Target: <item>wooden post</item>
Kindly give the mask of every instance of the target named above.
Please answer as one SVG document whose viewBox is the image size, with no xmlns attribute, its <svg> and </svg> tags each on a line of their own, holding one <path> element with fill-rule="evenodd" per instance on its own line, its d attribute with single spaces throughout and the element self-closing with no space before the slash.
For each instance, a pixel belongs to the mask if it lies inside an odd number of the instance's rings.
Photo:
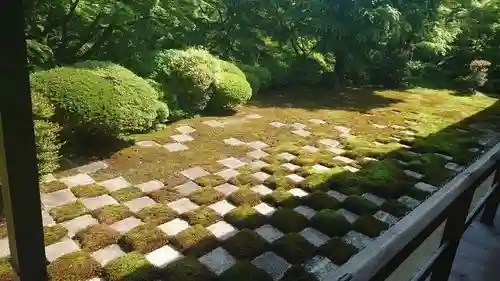
<svg viewBox="0 0 500 281">
<path fill-rule="evenodd" d="M 491 197 L 485 202 L 485 206 L 481 217 L 480 220 L 483 223 L 492 226 L 494 222 L 495 216 L 500 203 L 500 170 L 496 170 L 494 177 L 493 184 L 493 185 L 498 184 Z"/>
</svg>

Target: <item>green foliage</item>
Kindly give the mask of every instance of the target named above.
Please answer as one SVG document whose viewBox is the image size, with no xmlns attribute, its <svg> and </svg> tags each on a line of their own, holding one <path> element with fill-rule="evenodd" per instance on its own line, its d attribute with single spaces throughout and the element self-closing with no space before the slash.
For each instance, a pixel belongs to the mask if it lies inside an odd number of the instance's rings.
<svg viewBox="0 0 500 281">
<path fill-rule="evenodd" d="M 242 71 L 243 71 L 253 90 L 253 94 L 256 94 L 260 90 L 265 90 L 270 86 L 272 77 L 271 78 L 271 73 L 267 68 L 258 66 L 254 66 L 241 64 L 239 66 Z"/>
<path fill-rule="evenodd" d="M 252 89 L 250 85 L 245 78 L 233 73 L 225 72 L 219 73 L 219 75 L 214 85 L 214 92 L 212 96 L 208 105 L 212 109 L 232 109 L 241 104 L 243 104 L 251 98 L 252 94 Z"/>
<path fill-rule="evenodd" d="M 488 80 L 487 75 L 488 77 L 488 71 L 491 64 L 489 61 L 483 60 L 473 60 L 469 65 L 469 69 L 470 73 L 464 77 L 459 77 L 459 81 L 462 82 L 462 88 L 467 91 L 471 93 L 475 93 L 478 89 L 484 86 Z"/>
</svg>

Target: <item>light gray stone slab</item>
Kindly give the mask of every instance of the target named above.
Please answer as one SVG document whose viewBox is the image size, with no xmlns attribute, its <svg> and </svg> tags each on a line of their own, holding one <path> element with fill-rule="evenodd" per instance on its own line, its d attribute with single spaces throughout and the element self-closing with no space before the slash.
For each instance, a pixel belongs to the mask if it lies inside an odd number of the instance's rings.
<svg viewBox="0 0 500 281">
<path fill-rule="evenodd" d="M 100 196 L 82 199 L 83 204 L 87 209 L 92 211 L 98 209 L 107 205 L 117 204 L 118 203 L 115 199 L 110 196 L 106 194 Z"/>
<path fill-rule="evenodd" d="M 145 258 L 153 265 L 157 268 L 164 268 L 169 264 L 183 256 L 180 253 L 169 246 L 167 245 L 157 249 L 150 253 L 145 255 Z"/>
<path fill-rule="evenodd" d="M 264 239 L 270 243 L 272 243 L 277 240 L 284 236 L 284 234 L 280 231 L 272 226 L 268 224 L 255 229 L 255 232 L 259 235 Z"/>
<path fill-rule="evenodd" d="M 218 222 L 213 224 L 207 227 L 207 231 L 208 230 L 216 237 L 220 240 L 224 240 L 235 235 L 238 231 L 238 230 L 231 225 L 224 221 L 220 221 Z"/>
<path fill-rule="evenodd" d="M 398 159 L 394 159 L 394 161 L 398 163 L 400 165 L 405 167 L 410 165 L 409 164 L 409 163 L 406 162 Z"/>
<path fill-rule="evenodd" d="M 386 144 L 376 141 L 373 141 L 373 144 L 377 146 L 385 146 Z"/>
<path fill-rule="evenodd" d="M 90 163 L 86 165 L 78 167 L 77 170 L 82 173 L 93 173 L 98 171 L 104 169 L 108 168 L 108 166 L 105 162 L 101 161 L 95 161 L 97 162 Z"/>
<path fill-rule="evenodd" d="M 391 136 L 387 138 L 389 139 L 396 142 L 400 142 L 401 140 L 402 139 L 395 137 Z"/>
<path fill-rule="evenodd" d="M 373 240 L 367 236 L 364 235 L 355 231 L 350 231 L 341 239 L 346 243 L 350 244 L 360 250 L 369 245 L 374 242 L 373 241 Z"/>
<path fill-rule="evenodd" d="M 386 212 L 382 211 L 378 211 L 378 212 L 374 214 L 374 217 L 379 220 L 388 224 L 388 225 L 392 225 L 396 223 L 398 220 L 398 218 Z"/>
<path fill-rule="evenodd" d="M 239 175 L 239 172 L 233 169 L 226 169 L 214 174 L 221 177 L 225 179 L 226 181 Z"/>
<path fill-rule="evenodd" d="M 131 185 L 127 180 L 120 176 L 120 177 L 115 178 L 100 182 L 98 184 L 104 187 L 109 191 L 111 192 L 122 189 L 128 187 L 132 186 Z"/>
<path fill-rule="evenodd" d="M 288 125 L 285 124 L 280 122 L 271 122 L 270 125 L 277 128 L 280 128 Z"/>
<path fill-rule="evenodd" d="M 306 263 L 304 265 L 305 270 L 311 274 L 315 276 L 318 281 L 324 281 L 337 280 L 342 276 L 338 276 L 338 271 L 339 267 L 333 263 L 330 259 L 322 256 L 315 256 L 310 260 Z"/>
<path fill-rule="evenodd" d="M 221 216 L 223 216 L 237 207 L 231 204 L 227 201 L 225 200 L 223 200 L 208 206 Z"/>
<path fill-rule="evenodd" d="M 260 182 L 264 182 L 266 179 L 270 177 L 270 175 L 266 173 L 262 172 L 257 172 L 251 175 L 253 176 L 253 177 Z"/>
<path fill-rule="evenodd" d="M 239 160 L 239 159 L 232 157 L 231 157 L 217 161 L 220 164 L 228 168 L 232 169 L 236 169 L 238 168 L 246 165 L 246 163 Z"/>
<path fill-rule="evenodd" d="M 354 161 L 354 160 L 347 157 L 341 156 L 337 156 L 332 159 L 342 162 L 346 164 L 350 164 L 356 161 Z"/>
<path fill-rule="evenodd" d="M 285 163 L 281 165 L 283 167 L 288 170 L 288 171 L 293 172 L 299 169 L 300 167 L 300 166 L 290 163 Z"/>
<path fill-rule="evenodd" d="M 302 130 L 306 128 L 307 126 L 305 124 L 299 123 L 294 123 L 290 126 L 292 127 L 296 130 Z"/>
<path fill-rule="evenodd" d="M 261 150 L 258 149 L 247 153 L 247 157 L 248 156 L 254 159 L 260 159 L 264 157 L 269 155 L 269 154 Z"/>
<path fill-rule="evenodd" d="M 309 119 L 309 123 L 310 122 L 317 125 L 322 125 L 327 123 L 323 120 L 319 119 Z"/>
<path fill-rule="evenodd" d="M 305 151 L 312 153 L 318 152 L 319 150 L 319 148 L 313 146 L 307 145 L 305 146 L 304 146 L 301 148 Z"/>
<path fill-rule="evenodd" d="M 343 126 L 335 126 L 334 129 L 343 134 L 349 134 L 351 130 L 350 128 Z"/>
<path fill-rule="evenodd" d="M 257 149 L 262 149 L 267 147 L 269 146 L 265 143 L 261 141 L 254 141 L 246 144 L 252 148 Z"/>
<path fill-rule="evenodd" d="M 378 129 L 382 129 L 387 128 L 387 127 L 388 126 L 384 125 L 373 123 L 372 126 Z"/>
<path fill-rule="evenodd" d="M 464 168 L 464 167 L 452 162 L 450 162 L 445 165 L 445 168 L 453 171 L 458 172 L 462 171 Z"/>
<path fill-rule="evenodd" d="M 197 178 L 209 175 L 210 173 L 206 171 L 200 167 L 196 166 L 185 170 L 181 172 L 182 175 L 192 180 L 196 180 Z"/>
<path fill-rule="evenodd" d="M 70 188 L 81 185 L 86 185 L 90 184 L 95 183 L 94 179 L 92 179 L 89 175 L 84 173 L 81 173 L 76 175 L 62 178 L 61 177 L 60 181 Z"/>
<path fill-rule="evenodd" d="M 305 191 L 299 188 L 294 188 L 288 191 L 288 192 L 292 194 L 293 196 L 297 197 L 301 198 L 299 197 L 304 197 L 308 195 L 308 194 L 310 194 Z"/>
<path fill-rule="evenodd" d="M 328 149 L 328 150 L 334 154 L 339 155 L 344 154 L 346 151 L 344 149 L 336 147 L 332 147 Z"/>
<path fill-rule="evenodd" d="M 477 148 L 469 148 L 468 151 L 474 153 L 481 151 L 481 149 Z"/>
<path fill-rule="evenodd" d="M 361 196 L 363 197 L 369 201 L 373 203 L 379 207 L 383 205 L 385 202 L 387 200 L 376 195 L 370 193 L 366 193 Z"/>
<path fill-rule="evenodd" d="M 309 227 L 304 229 L 299 233 L 299 234 L 310 243 L 316 247 L 319 247 L 325 244 L 330 238 L 326 235 L 319 231 L 313 228 Z"/>
<path fill-rule="evenodd" d="M 266 203 L 263 202 L 253 207 L 257 212 L 265 216 L 271 216 L 276 210 L 275 208 L 271 206 Z"/>
<path fill-rule="evenodd" d="M 294 159 L 296 158 L 296 156 L 290 153 L 286 152 L 279 154 L 278 157 L 282 162 L 289 162 Z"/>
<path fill-rule="evenodd" d="M 333 147 L 338 147 L 340 144 L 341 143 L 336 140 L 330 139 L 320 139 L 318 143 L 326 146 Z"/>
<path fill-rule="evenodd" d="M 287 175 L 286 178 L 292 182 L 296 184 L 303 182 L 306 179 L 296 174 L 289 174 L 291 175 Z"/>
<path fill-rule="evenodd" d="M 213 128 L 223 127 L 225 124 L 226 123 L 215 120 L 211 120 L 202 122 L 204 124 L 209 126 Z"/>
<path fill-rule="evenodd" d="M 224 139 L 223 142 L 228 145 L 234 146 L 238 146 L 246 144 L 246 143 L 238 139 L 234 138 L 227 138 L 229 139 Z"/>
<path fill-rule="evenodd" d="M 89 226 L 94 225 L 99 223 L 97 220 L 90 215 L 83 215 L 62 223 L 60 224 L 68 230 L 68 235 L 69 237 L 73 237 L 77 232 L 88 227 Z"/>
<path fill-rule="evenodd" d="M 414 126 L 418 124 L 417 122 L 409 120 L 404 120 L 404 124 L 405 123 L 411 126 Z"/>
<path fill-rule="evenodd" d="M 359 216 L 345 209 L 340 209 L 336 211 L 345 217 L 348 222 L 352 224 L 357 220 L 358 217 Z"/>
<path fill-rule="evenodd" d="M 329 190 L 331 191 L 326 192 L 327 195 L 332 197 L 336 199 L 340 202 L 343 202 L 347 197 L 347 195 L 345 195 L 339 192 L 334 190 Z"/>
<path fill-rule="evenodd" d="M 269 166 L 269 164 L 263 161 L 259 160 L 254 160 L 256 161 L 253 161 L 249 164 L 252 169 L 255 170 L 259 170 L 263 168 L 264 167 Z"/>
<path fill-rule="evenodd" d="M 188 199 L 187 198 L 183 198 L 172 202 L 166 205 L 168 206 L 173 210 L 179 214 L 181 214 L 197 209 L 199 206 L 194 203 Z"/>
<path fill-rule="evenodd" d="M 299 206 L 295 208 L 294 207 L 294 212 L 295 211 L 300 214 L 307 218 L 307 219 L 311 219 L 316 213 L 316 211 L 306 206 Z"/>
<path fill-rule="evenodd" d="M 264 196 L 272 193 L 273 191 L 264 185 L 260 184 L 262 185 L 258 185 L 251 188 L 251 190 Z"/>
<path fill-rule="evenodd" d="M 262 118 L 262 116 L 258 114 L 249 114 L 245 116 L 245 118 L 250 119 L 258 119 Z"/>
<path fill-rule="evenodd" d="M 140 225 L 144 223 L 141 220 L 134 217 L 129 217 L 114 223 L 109 226 L 122 234 L 127 233 L 127 232 L 135 227 Z"/>
<path fill-rule="evenodd" d="M 0 240 L 0 258 L 8 257 L 10 255 L 10 251 L 9 242 L 8 238 L 5 238 Z"/>
<path fill-rule="evenodd" d="M 175 187 L 175 190 L 180 194 L 184 196 L 186 196 L 196 191 L 201 189 L 201 186 L 192 181 L 189 181 L 181 185 Z"/>
<path fill-rule="evenodd" d="M 292 131 L 293 134 L 303 137 L 308 137 L 312 134 L 308 131 L 304 130 L 296 130 Z"/>
<path fill-rule="evenodd" d="M 403 131 L 404 134 L 410 136 L 414 136 L 417 134 L 415 132 L 407 130 Z"/>
<path fill-rule="evenodd" d="M 145 196 L 143 197 L 137 198 L 123 203 L 123 205 L 124 205 L 130 209 L 131 211 L 135 213 L 138 212 L 144 208 L 156 203 L 152 198 Z"/>
<path fill-rule="evenodd" d="M 231 267 L 236 263 L 236 259 L 233 257 L 225 250 L 221 247 L 219 247 L 199 258 L 199 261 L 204 265 L 210 270 L 217 275 L 220 275 Z"/>
<path fill-rule="evenodd" d="M 252 260 L 252 264 L 268 273 L 274 281 L 280 280 L 284 276 L 286 272 L 291 266 L 287 261 L 279 256 L 272 252 L 267 252 Z"/>
<path fill-rule="evenodd" d="M 180 135 L 173 135 L 169 137 L 174 140 L 176 142 L 180 143 L 189 142 L 194 140 L 194 138 L 188 135 L 182 134 L 178 134 Z"/>
<path fill-rule="evenodd" d="M 438 188 L 434 186 L 423 182 L 420 182 L 414 185 L 414 187 L 418 189 L 429 193 L 433 193 L 438 190 Z"/>
<path fill-rule="evenodd" d="M 406 127 L 398 125 L 391 125 L 391 128 L 398 130 L 402 130 L 406 129 Z"/>
<path fill-rule="evenodd" d="M 220 185 L 214 188 L 216 190 L 226 195 L 227 196 L 235 192 L 239 189 L 237 186 L 227 183 Z"/>
<path fill-rule="evenodd" d="M 79 246 L 72 240 L 68 238 L 66 238 L 58 242 L 45 247 L 45 254 L 48 261 L 51 262 L 62 256 L 66 254 L 72 253 L 80 250 Z"/>
<path fill-rule="evenodd" d="M 177 152 L 184 151 L 190 149 L 185 145 L 180 143 L 174 142 L 176 143 L 169 143 L 162 146 L 170 152 Z"/>
<path fill-rule="evenodd" d="M 419 173 L 409 170 L 404 170 L 404 173 L 408 176 L 419 180 L 423 178 L 423 175 Z"/>
<path fill-rule="evenodd" d="M 316 173 L 322 173 L 330 171 L 330 168 L 327 167 L 319 164 L 315 164 L 312 168 L 312 170 Z"/>
<path fill-rule="evenodd" d="M 41 201 L 43 204 L 46 210 L 49 210 L 55 207 L 69 203 L 73 202 L 77 199 L 69 189 L 62 189 L 64 190 L 60 190 L 53 192 L 41 195 Z"/>
<path fill-rule="evenodd" d="M 189 126 L 179 126 L 181 127 L 177 127 L 176 130 L 182 134 L 186 134 L 185 135 L 193 133 L 196 131 L 195 129 Z"/>
<path fill-rule="evenodd" d="M 162 188 L 164 187 L 164 184 L 161 182 L 157 180 L 152 180 L 147 182 L 139 184 L 136 187 L 140 189 L 141 191 L 145 193 L 149 193 Z"/>
<path fill-rule="evenodd" d="M 403 196 L 399 198 L 398 199 L 397 201 L 407 206 L 412 209 L 416 207 L 420 204 L 420 201 L 408 196 Z"/>
<path fill-rule="evenodd" d="M 370 157 L 364 157 L 363 160 L 367 162 L 375 162 L 379 161 L 378 159 Z"/>
<path fill-rule="evenodd" d="M 41 215 L 42 213 L 42 220 L 43 226 L 50 226 L 55 224 L 55 222 L 48 212 L 42 210 Z"/>
<path fill-rule="evenodd" d="M 152 147 L 158 147 L 161 145 L 157 143 L 158 142 L 147 140 L 143 141 L 139 141 L 135 143 L 137 146 L 145 148 Z"/>
<path fill-rule="evenodd" d="M 453 160 L 453 156 L 452 158 L 451 156 L 439 153 L 434 153 L 434 155 L 438 156 L 448 161 L 449 161 Z"/>
<path fill-rule="evenodd" d="M 187 222 L 181 219 L 177 218 L 173 220 L 158 226 L 158 228 L 162 230 L 167 236 L 174 236 L 178 234 L 180 232 L 190 227 L 188 223 L 188 222 Z"/>
<path fill-rule="evenodd" d="M 117 244 L 113 244 L 97 251 L 92 253 L 91 255 L 100 265 L 104 267 L 105 265 L 111 261 L 116 259 L 121 256 L 125 254 Z"/>
</svg>

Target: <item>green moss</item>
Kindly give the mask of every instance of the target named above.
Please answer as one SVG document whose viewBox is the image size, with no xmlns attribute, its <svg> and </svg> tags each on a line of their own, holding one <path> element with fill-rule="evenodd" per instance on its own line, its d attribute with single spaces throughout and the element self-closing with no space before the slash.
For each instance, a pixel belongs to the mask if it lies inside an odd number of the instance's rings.
<svg viewBox="0 0 500 281">
<path fill-rule="evenodd" d="M 122 205 L 115 204 L 113 205 L 108 205 L 93 211 L 92 214 L 95 217 L 102 223 L 109 224 L 111 224 L 124 219 L 133 215 L 133 214 L 127 207 Z"/>
<path fill-rule="evenodd" d="M 350 196 L 345 199 L 342 204 L 343 208 L 344 208 L 356 214 L 362 215 L 365 214 L 374 214 L 378 209 L 378 208 L 375 204 L 361 196 L 353 195 L 355 196 Z"/>
<path fill-rule="evenodd" d="M 195 203 L 199 205 L 207 205 L 215 203 L 223 199 L 224 198 L 224 194 L 212 188 L 203 188 L 203 189 L 194 192 L 194 193 L 190 194 L 188 198 Z"/>
<path fill-rule="evenodd" d="M 47 246 L 55 243 L 59 241 L 68 234 L 68 230 L 61 225 L 57 224 L 56 225 L 44 227 L 43 232 L 44 230 L 44 240 L 45 246 Z"/>
<path fill-rule="evenodd" d="M 50 281 L 59 281 L 82 280 L 86 280 L 102 275 L 102 268 L 96 261 L 92 259 L 88 253 L 82 252 L 75 252 L 73 253 L 67 254 L 60 257 L 47 266 L 47 270 L 49 277 Z"/>
<path fill-rule="evenodd" d="M 304 198 L 305 204 L 312 208 L 316 210 L 329 209 L 336 209 L 339 207 L 340 203 L 339 201 L 332 197 L 322 192 L 313 192 Z"/>
<path fill-rule="evenodd" d="M 348 261 L 348 260 L 359 251 L 355 247 L 343 241 L 339 238 L 334 237 L 321 247 L 320 252 L 324 256 L 329 258 L 332 262 L 338 265 L 341 265 Z"/>
<path fill-rule="evenodd" d="M 138 281 L 149 280 L 155 274 L 153 266 L 143 255 L 137 252 L 130 252 L 123 255 L 114 260 L 110 261 L 104 268 L 106 278 L 110 281 Z"/>
<path fill-rule="evenodd" d="M 286 170 L 281 166 L 282 165 L 278 163 L 276 164 L 272 164 L 261 168 L 261 171 L 271 175 L 279 173 L 282 173 Z"/>
<path fill-rule="evenodd" d="M 400 196 L 408 185 L 413 185 L 404 172 L 393 160 L 386 159 L 381 161 L 375 162 L 369 165 L 365 168 L 357 173 L 352 177 L 358 183 L 356 184 L 375 194 L 387 198 L 396 198 Z"/>
<path fill-rule="evenodd" d="M 408 150 L 400 149 L 391 153 L 391 156 L 396 158 L 402 161 L 406 162 L 410 162 L 415 160 L 419 157 L 418 156 Z"/>
<path fill-rule="evenodd" d="M 243 281 L 273 281 L 269 274 L 262 270 L 254 266 L 251 262 L 247 261 L 238 261 L 238 262 L 222 274 L 218 280 L 223 281 L 236 281 L 234 280 Z"/>
<path fill-rule="evenodd" d="M 118 242 L 120 246 L 128 251 L 136 251 L 140 253 L 148 253 L 161 247 L 169 243 L 166 235 L 160 229 L 153 225 L 149 224 L 144 224 L 136 227 L 131 230 L 121 237 Z"/>
<path fill-rule="evenodd" d="M 272 189 L 286 189 L 286 190 L 294 188 L 296 184 L 287 179 L 285 174 L 282 174 L 278 173 L 274 175 L 269 177 L 264 181 L 264 185 L 265 185 Z"/>
<path fill-rule="evenodd" d="M 224 184 L 226 181 L 223 177 L 213 174 L 205 176 L 196 179 L 195 182 L 199 185 L 203 187 L 215 187 L 219 185 Z"/>
<path fill-rule="evenodd" d="M 0 261 L 0 280 L 3 281 L 12 281 L 16 280 L 14 278 L 13 269 L 11 264 L 9 260 L 9 258 L 1 258 Z"/>
<path fill-rule="evenodd" d="M 0 226 L 0 239 L 2 239 L 8 236 L 8 232 L 7 223 L 5 222 L 1 225 Z"/>
<path fill-rule="evenodd" d="M 333 180 L 340 175 L 345 174 L 345 169 L 338 167 L 330 169 L 328 172 L 322 173 L 316 173 L 311 175 L 306 178 L 306 181 L 301 184 L 301 187 L 311 192 L 320 190 L 324 190 L 333 184 Z"/>
<path fill-rule="evenodd" d="M 88 185 L 82 185 L 71 188 L 72 193 L 76 196 L 78 197 L 82 197 L 86 198 L 91 197 L 96 197 L 102 195 L 107 194 L 107 192 L 106 188 L 97 184 L 90 184 Z"/>
<path fill-rule="evenodd" d="M 307 218 L 291 209 L 286 208 L 282 208 L 275 211 L 270 218 L 270 223 L 275 227 L 285 233 L 294 232 L 299 232 L 307 226 L 308 222 Z"/>
<path fill-rule="evenodd" d="M 265 240 L 252 230 L 244 229 L 239 232 L 225 241 L 222 247 L 230 253 L 230 254 L 239 259 L 252 259 L 266 251 L 268 244 Z"/>
<path fill-rule="evenodd" d="M 201 225 L 194 225 L 189 228 L 182 231 L 176 235 L 171 239 L 172 244 L 177 248 L 184 253 L 188 255 L 200 256 L 206 254 L 218 246 L 218 242 L 215 236 L 204 227 Z"/>
<path fill-rule="evenodd" d="M 156 190 L 149 194 L 149 196 L 155 200 L 155 201 L 166 204 L 177 200 L 183 198 L 183 196 L 171 189 L 167 188 L 164 188 Z"/>
<path fill-rule="evenodd" d="M 248 205 L 242 205 L 227 213 L 225 216 L 226 221 L 230 224 L 240 229 L 247 228 L 253 229 L 261 226 L 266 223 L 266 217 L 256 211 L 255 209 Z"/>
<path fill-rule="evenodd" d="M 60 223 L 83 215 L 87 213 L 87 211 L 84 206 L 80 201 L 76 201 L 74 202 L 55 207 L 49 211 L 50 214 L 56 222 Z"/>
<path fill-rule="evenodd" d="M 228 200 L 232 203 L 236 205 L 240 205 L 247 204 L 251 206 L 255 206 L 261 202 L 260 195 L 257 193 L 249 189 L 243 188 L 242 188 L 237 191 L 231 194 L 228 198 Z"/>
<path fill-rule="evenodd" d="M 310 155 L 304 155 L 296 158 L 292 159 L 291 163 L 301 166 L 312 166 L 318 163 L 319 163 L 320 160 Z"/>
<path fill-rule="evenodd" d="M 298 264 L 303 262 L 312 256 L 317 249 L 300 235 L 296 233 L 289 233 L 279 239 L 273 243 L 272 247 L 274 252 L 285 259 L 289 262 L 293 264 Z"/>
<path fill-rule="evenodd" d="M 64 189 L 68 188 L 67 187 L 65 184 L 59 181 L 51 181 L 49 182 L 40 184 L 40 191 L 44 193 L 49 193 Z"/>
<path fill-rule="evenodd" d="M 216 222 L 220 219 L 219 215 L 212 209 L 207 207 L 202 207 L 185 213 L 180 216 L 191 225 L 195 225 L 198 224 L 206 227 Z"/>
<path fill-rule="evenodd" d="M 112 244 L 116 244 L 120 237 L 120 233 L 106 225 L 98 224 L 87 227 L 87 228 L 76 233 L 76 238 L 82 246 L 84 250 L 92 252 L 96 251 Z"/>
<path fill-rule="evenodd" d="M 370 237 L 375 237 L 379 236 L 381 232 L 388 229 L 389 227 L 387 224 L 381 221 L 374 218 L 373 216 L 369 215 L 363 215 L 365 216 L 360 216 L 353 225 L 354 229 L 361 233 L 362 233 Z"/>
<path fill-rule="evenodd" d="M 299 205 L 300 203 L 299 199 L 298 199 L 286 190 L 284 189 L 276 189 L 273 193 L 269 194 L 264 197 L 264 201 L 265 201 L 276 206 L 285 207 L 294 207 Z"/>
<path fill-rule="evenodd" d="M 155 225 L 159 225 L 172 220 L 177 217 L 177 213 L 165 205 L 160 203 L 157 203 L 146 207 L 137 212 L 137 216 L 143 221 L 150 224 Z"/>
<path fill-rule="evenodd" d="M 406 215 L 406 213 L 410 211 L 410 209 L 405 205 L 401 203 L 396 200 L 388 200 L 381 206 L 381 210 L 382 210 L 393 215 L 397 217 L 402 217 Z"/>
<path fill-rule="evenodd" d="M 328 209 L 324 209 L 315 214 L 315 215 L 311 220 L 311 225 L 315 228 L 324 233 L 330 236 L 339 236 L 339 237 L 343 236 L 352 229 L 351 225 L 343 215 L 334 210 Z"/>
<path fill-rule="evenodd" d="M 203 265 L 195 258 L 189 257 L 184 257 L 177 260 L 168 265 L 163 275 L 165 280 L 180 281 L 210 281 L 214 280 L 215 276 Z"/>
<path fill-rule="evenodd" d="M 126 187 L 128 188 L 123 188 L 110 193 L 111 196 L 119 202 L 125 202 L 142 197 L 144 194 L 139 188 L 135 187 Z"/>
<path fill-rule="evenodd" d="M 365 192 L 360 186 L 348 184 L 341 184 L 335 185 L 333 186 L 335 190 L 341 193 L 349 196 L 350 195 L 361 195 L 365 193 Z"/>
</svg>

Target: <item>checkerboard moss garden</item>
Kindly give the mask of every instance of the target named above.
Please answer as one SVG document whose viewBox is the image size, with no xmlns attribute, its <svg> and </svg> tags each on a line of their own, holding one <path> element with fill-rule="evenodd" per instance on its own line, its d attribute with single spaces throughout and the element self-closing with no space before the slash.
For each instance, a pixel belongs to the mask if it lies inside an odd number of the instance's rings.
<svg viewBox="0 0 500 281">
<path fill-rule="evenodd" d="M 98 276 L 108 281 L 136 281 L 173 280 L 178 281 L 235 280 L 320 280 L 345 263 L 433 193 L 449 178 L 463 169 L 494 142 L 500 114 L 494 105 L 495 99 L 482 95 L 461 98 L 449 92 L 415 89 L 404 92 L 388 91 L 347 90 L 344 96 L 327 93 L 316 93 L 316 99 L 305 98 L 303 93 L 291 93 L 282 98 L 274 94 L 259 96 L 230 116 L 205 116 L 172 123 L 155 132 L 125 136 L 132 144 L 96 162 L 74 157 L 75 167 L 55 172 L 55 179 L 41 184 L 45 239 L 51 280 L 87 280 Z M 7 255 L 0 262 L 0 281 L 13 280 Z M 1 226 L 0 239 L 7 239 L 5 226 Z"/>
</svg>

